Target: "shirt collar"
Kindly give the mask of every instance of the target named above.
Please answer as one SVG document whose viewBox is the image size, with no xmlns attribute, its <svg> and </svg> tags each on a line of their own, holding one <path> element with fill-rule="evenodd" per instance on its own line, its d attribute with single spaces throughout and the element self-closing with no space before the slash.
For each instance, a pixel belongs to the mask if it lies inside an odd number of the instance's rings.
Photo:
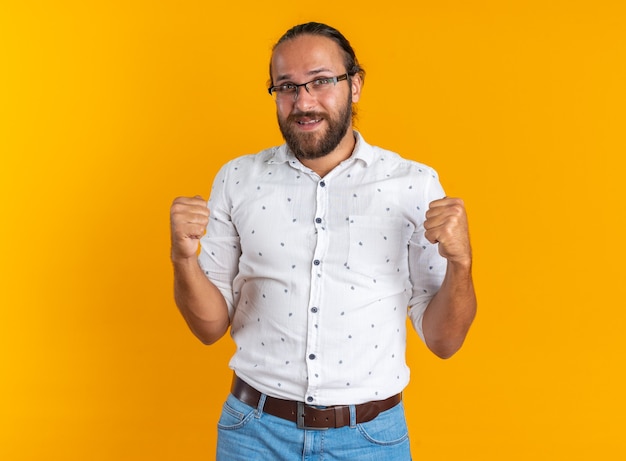
<svg viewBox="0 0 626 461">
<path fill-rule="evenodd" d="M 374 161 L 374 149 L 366 142 L 358 131 L 353 130 L 356 140 L 354 149 L 350 159 L 359 160 L 364 162 L 367 167 Z M 273 154 L 268 158 L 267 162 L 271 164 L 277 164 L 291 162 L 297 162 L 297 160 L 286 144 L 283 144 L 273 149 Z"/>
<path fill-rule="evenodd" d="M 367 143 L 359 132 L 355 130 L 356 143 L 351 158 L 358 159 L 364 162 L 367 167 L 372 164 L 374 160 L 374 150 L 371 145 Z"/>
</svg>

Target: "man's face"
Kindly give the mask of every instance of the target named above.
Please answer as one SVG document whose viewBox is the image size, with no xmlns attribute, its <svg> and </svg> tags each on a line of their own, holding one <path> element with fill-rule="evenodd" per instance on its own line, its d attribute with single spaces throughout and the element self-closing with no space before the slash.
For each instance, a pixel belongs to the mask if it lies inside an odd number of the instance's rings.
<svg viewBox="0 0 626 461">
<path fill-rule="evenodd" d="M 346 135 L 352 136 L 351 126 L 352 122 L 352 103 L 358 101 L 360 94 L 360 82 L 359 77 L 338 82 L 322 94 L 309 94 L 303 86 L 299 88 L 297 97 L 277 98 L 277 115 L 280 129 L 286 142 L 295 155 L 304 159 L 313 159 L 325 156 L 334 150 Z M 300 84 L 319 78 L 335 77 L 346 73 L 342 49 L 332 40 L 323 36 L 302 35 L 296 38 L 282 43 L 275 48 L 271 63 L 273 86 L 288 83 Z"/>
</svg>

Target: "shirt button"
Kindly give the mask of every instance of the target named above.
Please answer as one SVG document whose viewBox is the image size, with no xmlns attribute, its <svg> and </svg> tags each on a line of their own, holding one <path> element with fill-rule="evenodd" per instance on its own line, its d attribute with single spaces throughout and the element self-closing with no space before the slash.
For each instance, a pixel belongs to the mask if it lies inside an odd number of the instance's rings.
<svg viewBox="0 0 626 461">
<path fill-rule="evenodd" d="M 322 181 L 318 184 L 322 187 L 326 187 L 324 186 L 326 185 L 324 181 Z"/>
<path fill-rule="evenodd" d="M 319 264 L 320 266 L 321 261 L 319 260 L 314 260 L 314 265 L 318 266 Z"/>
<path fill-rule="evenodd" d="M 308 398 L 307 396 L 307 401 L 309 402 L 313 402 L 314 400 L 314 398 L 310 396 Z"/>
<path fill-rule="evenodd" d="M 312 307 L 311 310 L 312 313 L 316 313 L 318 312 L 318 308 L 316 307 Z"/>
<path fill-rule="evenodd" d="M 314 360 L 316 358 L 315 354 L 310 354 L 309 357 L 310 360 Z"/>
<path fill-rule="evenodd" d="M 315 222 L 319 224 L 320 223 L 322 222 L 322 219 L 318 217 L 318 218 L 315 219 Z"/>
</svg>

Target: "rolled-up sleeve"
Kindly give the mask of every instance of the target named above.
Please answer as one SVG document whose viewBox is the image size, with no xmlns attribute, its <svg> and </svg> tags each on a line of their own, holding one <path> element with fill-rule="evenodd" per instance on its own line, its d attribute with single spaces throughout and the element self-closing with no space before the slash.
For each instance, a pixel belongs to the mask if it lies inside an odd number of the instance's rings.
<svg viewBox="0 0 626 461">
<path fill-rule="evenodd" d="M 219 171 L 214 180 L 208 205 L 210 212 L 210 217 L 206 232 L 201 241 L 201 248 L 198 260 L 201 267 L 208 278 L 220 291 L 226 300 L 231 320 L 233 316 L 236 301 L 233 289 L 233 281 L 238 272 L 238 266 L 241 250 L 239 236 L 231 218 L 230 211 L 232 207 L 226 188 L 228 171 L 232 163 L 228 163 Z"/>
<path fill-rule="evenodd" d="M 424 188 L 423 204 L 420 208 L 422 214 L 409 242 L 409 270 L 412 287 L 412 293 L 409 303 L 409 316 L 414 327 L 420 337 L 424 342 L 424 336 L 422 326 L 423 315 L 430 301 L 438 291 L 445 275 L 446 267 L 446 260 L 438 253 L 438 244 L 431 244 L 424 236 L 425 231 L 424 227 L 425 213 L 431 201 L 443 198 L 445 194 L 436 174 L 433 170 Z"/>
</svg>

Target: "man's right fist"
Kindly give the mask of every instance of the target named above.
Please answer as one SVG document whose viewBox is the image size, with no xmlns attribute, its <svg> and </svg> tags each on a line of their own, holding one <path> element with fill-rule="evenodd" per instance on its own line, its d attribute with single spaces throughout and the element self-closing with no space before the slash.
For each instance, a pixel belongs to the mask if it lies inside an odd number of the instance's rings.
<svg viewBox="0 0 626 461">
<path fill-rule="evenodd" d="M 173 261 L 195 257 L 197 253 L 199 244 L 199 239 L 204 235 L 209 218 L 209 211 L 207 207 L 207 202 L 200 196 L 193 197 L 178 197 L 173 201 L 170 212 L 171 236 L 171 256 Z"/>
</svg>

